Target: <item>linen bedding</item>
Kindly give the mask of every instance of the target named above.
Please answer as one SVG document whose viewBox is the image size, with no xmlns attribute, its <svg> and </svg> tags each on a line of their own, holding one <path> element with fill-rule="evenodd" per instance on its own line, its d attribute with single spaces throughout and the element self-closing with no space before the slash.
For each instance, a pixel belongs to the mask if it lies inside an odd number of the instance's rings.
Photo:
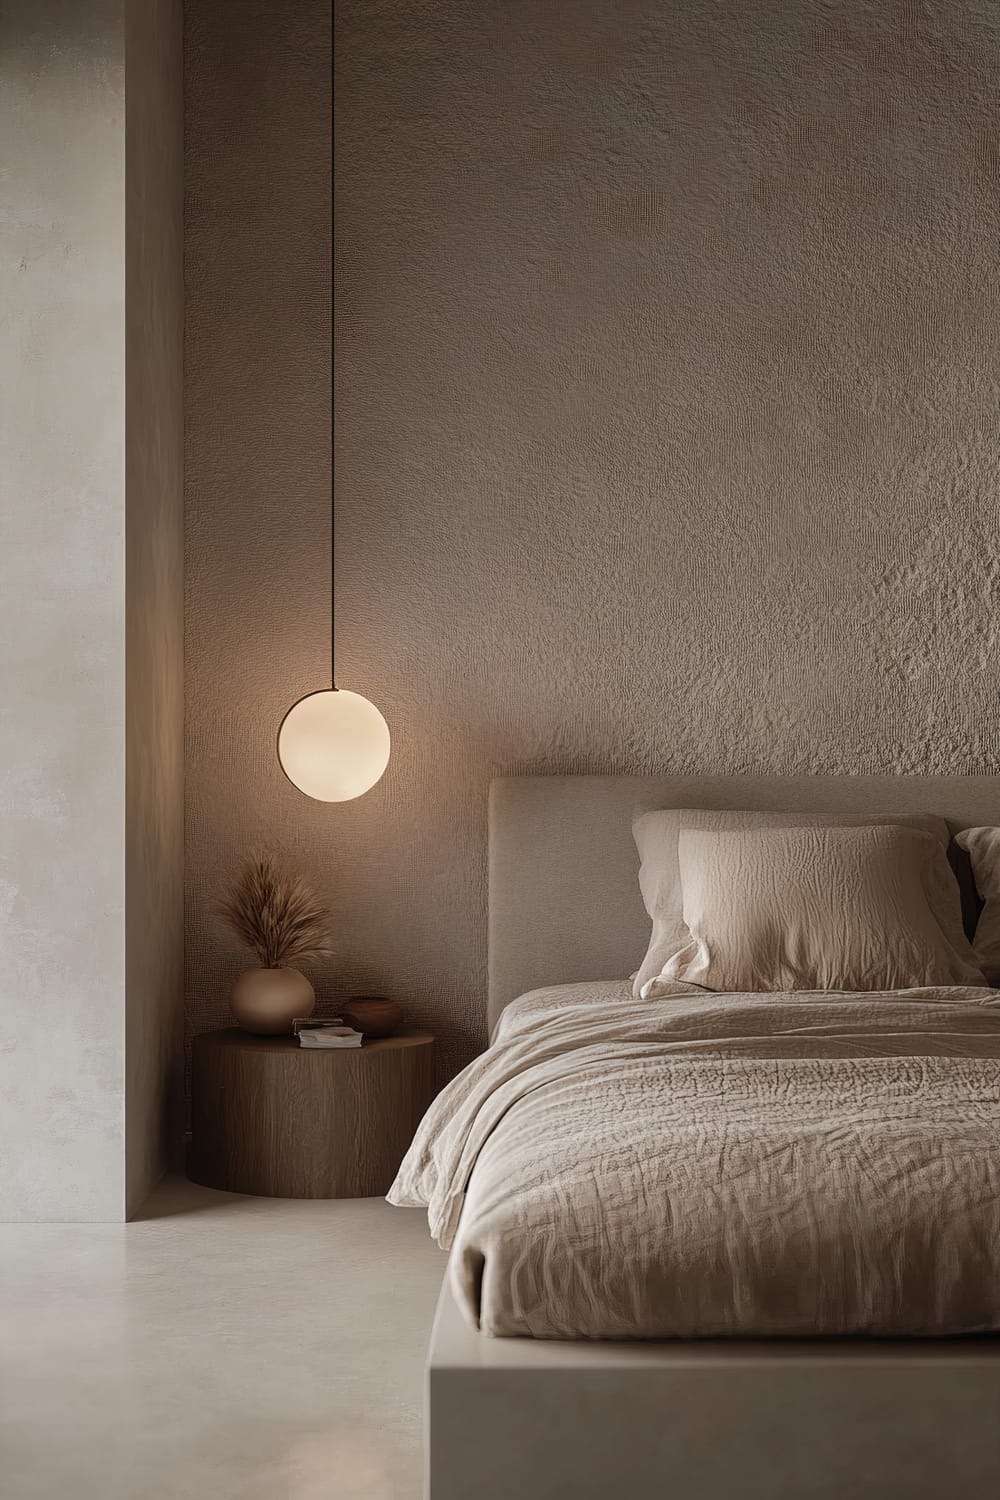
<svg viewBox="0 0 1000 1500">
<path fill-rule="evenodd" d="M 505 1009 L 490 1048 L 442 1092 L 419 1129 L 388 1198 L 397 1205 L 425 1205 L 435 1239 L 451 1250 L 448 1275 L 467 1318 L 487 1334 L 561 1338 L 659 1338 L 707 1336 L 942 1335 L 1000 1330 L 1000 991 L 973 986 L 880 992 L 714 993 L 686 991 L 665 999 L 635 1002 L 629 984 L 590 983 L 535 991 Z"/>
</svg>

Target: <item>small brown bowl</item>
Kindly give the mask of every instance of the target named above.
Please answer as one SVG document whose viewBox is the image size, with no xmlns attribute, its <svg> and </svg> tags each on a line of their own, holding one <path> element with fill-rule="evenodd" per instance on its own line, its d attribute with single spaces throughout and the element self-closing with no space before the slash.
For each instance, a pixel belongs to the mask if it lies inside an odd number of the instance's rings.
<svg viewBox="0 0 1000 1500">
<path fill-rule="evenodd" d="M 341 1006 L 340 1010 L 344 1023 L 359 1031 L 367 1038 L 383 1038 L 391 1035 L 401 1023 L 402 1015 L 399 1005 L 387 997 L 355 997 Z"/>
</svg>

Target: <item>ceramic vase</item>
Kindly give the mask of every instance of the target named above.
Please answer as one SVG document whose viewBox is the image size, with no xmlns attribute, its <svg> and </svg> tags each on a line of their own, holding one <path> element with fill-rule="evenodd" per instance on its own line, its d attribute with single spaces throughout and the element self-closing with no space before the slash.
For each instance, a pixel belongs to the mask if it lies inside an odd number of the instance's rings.
<svg viewBox="0 0 1000 1500">
<path fill-rule="evenodd" d="M 258 1035 L 277 1035 L 290 1033 L 294 1018 L 311 1016 L 315 1006 L 315 993 L 309 981 L 297 969 L 280 967 L 251 969 L 240 974 L 234 982 L 230 994 L 230 1011 L 242 1029 Z"/>
</svg>

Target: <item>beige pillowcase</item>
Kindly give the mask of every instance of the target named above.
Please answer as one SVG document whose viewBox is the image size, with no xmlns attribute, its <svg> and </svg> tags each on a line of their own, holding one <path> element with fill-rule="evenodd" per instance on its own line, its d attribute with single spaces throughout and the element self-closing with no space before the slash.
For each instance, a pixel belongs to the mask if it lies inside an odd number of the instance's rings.
<svg viewBox="0 0 1000 1500">
<path fill-rule="evenodd" d="M 972 945 L 976 960 L 984 972 L 988 983 L 993 986 L 1000 985 L 1000 828 L 981 827 L 963 830 L 956 837 L 956 843 L 968 852 L 977 891 L 983 905 L 976 928 Z"/>
<path fill-rule="evenodd" d="M 929 815 L 810 814 L 686 809 L 669 809 L 641 812 L 633 819 L 633 834 L 641 860 L 639 881 L 645 907 L 652 921 L 651 939 L 641 967 L 633 977 L 633 995 L 639 999 L 646 984 L 662 972 L 672 955 L 689 942 L 691 934 L 685 924 L 677 841 L 682 827 L 724 831 L 795 827 L 846 827 L 891 825 L 909 827 L 931 834 L 947 851 L 950 835 L 945 819 Z"/>
<path fill-rule="evenodd" d="M 959 891 L 944 851 L 934 836 L 908 828 L 885 825 L 837 828 L 812 826 L 729 832 L 681 828 L 678 844 L 684 918 L 692 940 L 666 964 L 662 978 L 667 984 L 692 983 L 714 991 L 891 990 L 917 986 L 976 985 L 984 983 L 963 930 Z"/>
</svg>

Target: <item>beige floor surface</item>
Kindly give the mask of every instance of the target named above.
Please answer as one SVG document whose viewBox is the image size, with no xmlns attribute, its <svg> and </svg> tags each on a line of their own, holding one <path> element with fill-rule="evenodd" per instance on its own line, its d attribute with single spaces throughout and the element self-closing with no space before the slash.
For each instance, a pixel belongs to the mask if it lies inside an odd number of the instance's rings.
<svg viewBox="0 0 1000 1500">
<path fill-rule="evenodd" d="M 157 1191 L 140 1219 L 128 1225 L 0 1225 L 0 1492 L 5 1500 L 418 1500 L 422 1492 L 423 1363 L 445 1259 L 429 1238 L 423 1213 L 393 1209 L 380 1200 L 309 1202 L 237 1197 L 170 1180 Z"/>
</svg>

